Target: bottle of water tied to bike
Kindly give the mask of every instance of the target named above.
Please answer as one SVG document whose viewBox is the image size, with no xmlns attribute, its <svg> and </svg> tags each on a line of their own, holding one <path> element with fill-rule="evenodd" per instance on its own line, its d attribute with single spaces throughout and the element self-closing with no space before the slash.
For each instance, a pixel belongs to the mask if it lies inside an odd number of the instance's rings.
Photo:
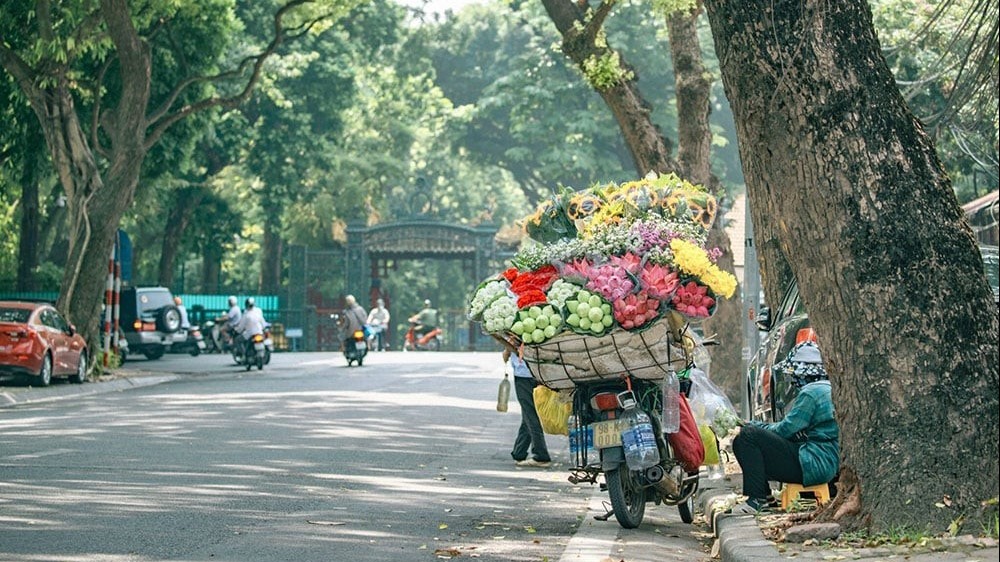
<svg viewBox="0 0 1000 562">
<path fill-rule="evenodd" d="M 622 419 L 626 424 L 626 428 L 622 432 L 622 442 L 627 466 L 631 470 L 642 470 L 659 463 L 660 457 L 658 448 L 650 419 L 648 415 L 638 407 L 634 398 L 629 397 L 622 400 L 623 412 Z"/>
<path fill-rule="evenodd" d="M 680 397 L 679 380 L 675 371 L 671 369 L 668 373 L 662 384 L 663 405 L 662 424 L 664 433 L 675 433 L 679 431 L 680 421 L 680 408 L 679 403 Z"/>
</svg>

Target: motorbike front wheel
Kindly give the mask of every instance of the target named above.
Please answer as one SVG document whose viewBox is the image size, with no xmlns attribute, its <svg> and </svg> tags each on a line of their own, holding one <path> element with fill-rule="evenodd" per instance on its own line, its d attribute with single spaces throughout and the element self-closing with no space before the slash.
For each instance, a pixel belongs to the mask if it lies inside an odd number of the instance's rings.
<svg viewBox="0 0 1000 562">
<path fill-rule="evenodd" d="M 646 491 L 635 480 L 631 473 L 623 463 L 618 468 L 607 471 L 605 475 L 610 500 L 615 516 L 621 527 L 628 529 L 635 529 L 641 524 L 644 514 L 646 502 Z"/>
<path fill-rule="evenodd" d="M 258 370 L 262 370 L 264 365 L 265 364 L 263 355 L 258 355 L 256 361 L 257 368 Z"/>
</svg>

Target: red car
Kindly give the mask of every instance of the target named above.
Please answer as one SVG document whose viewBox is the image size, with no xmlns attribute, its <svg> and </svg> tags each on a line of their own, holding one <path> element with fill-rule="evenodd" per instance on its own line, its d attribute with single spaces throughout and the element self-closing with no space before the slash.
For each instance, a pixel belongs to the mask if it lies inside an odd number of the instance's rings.
<svg viewBox="0 0 1000 562">
<path fill-rule="evenodd" d="M 48 386 L 53 376 L 67 376 L 73 383 L 82 383 L 86 379 L 88 355 L 85 341 L 54 307 L 46 303 L 11 301 L 0 301 L 0 374 L 32 377 L 34 384 Z"/>
</svg>

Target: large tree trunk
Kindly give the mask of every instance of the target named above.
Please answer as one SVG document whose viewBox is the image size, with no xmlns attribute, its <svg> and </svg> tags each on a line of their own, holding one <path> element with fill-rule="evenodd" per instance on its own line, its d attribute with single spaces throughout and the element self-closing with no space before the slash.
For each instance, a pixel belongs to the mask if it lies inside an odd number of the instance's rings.
<svg viewBox="0 0 1000 562">
<path fill-rule="evenodd" d="M 710 151 L 712 135 L 709 118 L 711 110 L 710 99 L 712 83 L 704 66 L 698 34 L 698 20 L 702 10 L 700 5 L 690 11 L 673 13 L 666 18 L 676 87 L 676 101 L 678 116 L 678 174 L 694 183 L 703 185 L 722 199 L 726 196 L 711 170 Z M 723 299 L 719 303 L 715 314 L 704 322 L 705 335 L 718 334 L 721 345 L 709 349 L 712 361 L 710 376 L 727 394 L 733 403 L 739 402 L 742 375 L 742 348 L 743 336 L 742 307 L 738 299 Z M 720 215 L 713 225 L 709 235 L 708 245 L 723 251 L 717 264 L 723 271 L 734 272 L 734 257 L 724 221 Z"/>
<path fill-rule="evenodd" d="M 827 514 L 878 529 L 913 528 L 943 531 L 954 521 L 975 533 L 994 525 L 998 507 L 985 501 L 1000 495 L 998 335 L 997 311 L 974 240 L 931 143 L 905 105 L 882 56 L 867 3 L 863 0 L 776 2 L 767 0 L 706 0 L 728 98 L 732 105 L 757 238 L 777 241 L 794 274 L 824 352 L 841 429 L 842 473 L 851 476 Z"/>
<path fill-rule="evenodd" d="M 35 271 L 39 261 L 40 222 L 39 193 L 40 174 L 38 170 L 41 150 L 45 141 L 35 128 L 28 136 L 28 148 L 26 157 L 27 161 L 22 176 L 21 215 L 16 290 L 29 292 L 37 290 L 35 279 Z"/>
<path fill-rule="evenodd" d="M 261 266 L 261 292 L 265 294 L 276 294 L 280 293 L 282 263 L 282 254 L 283 246 L 280 234 L 280 217 L 278 212 L 272 209 L 267 215 L 264 226 L 264 235 L 262 247 Z"/>
<path fill-rule="evenodd" d="M 159 285 L 166 287 L 172 287 L 174 278 L 174 266 L 183 235 L 191 221 L 192 216 L 195 210 L 201 203 L 205 197 L 205 190 L 200 187 L 187 187 L 174 192 L 173 205 L 168 213 L 162 242 L 158 275 Z"/>
</svg>

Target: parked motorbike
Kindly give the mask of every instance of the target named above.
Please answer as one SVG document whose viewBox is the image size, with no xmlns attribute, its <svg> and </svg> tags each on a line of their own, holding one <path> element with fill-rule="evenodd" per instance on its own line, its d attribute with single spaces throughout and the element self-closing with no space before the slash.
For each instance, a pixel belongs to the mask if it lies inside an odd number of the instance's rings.
<svg viewBox="0 0 1000 562">
<path fill-rule="evenodd" d="M 439 327 L 435 327 L 431 330 L 419 336 L 416 333 L 417 322 L 410 320 L 410 326 L 405 335 L 404 342 L 403 351 L 422 351 L 427 350 L 432 351 L 436 351 L 440 350 L 443 336 L 443 330 Z"/>
<path fill-rule="evenodd" d="M 368 352 L 368 344 L 363 330 L 355 330 L 344 342 L 344 355 L 348 362 L 348 366 L 352 366 L 355 361 L 359 367 L 363 365 L 363 361 Z"/>
<path fill-rule="evenodd" d="M 647 502 L 677 506 L 682 522 L 692 523 L 694 510 L 693 499 L 699 483 L 697 466 L 690 471 L 685 469 L 676 457 L 662 429 L 661 417 L 663 394 L 658 383 L 626 376 L 618 381 L 586 383 L 577 383 L 574 393 L 572 421 L 577 425 L 570 427 L 571 449 L 575 454 L 575 467 L 571 468 L 570 482 L 574 484 L 584 482 L 597 483 L 598 477 L 603 473 L 612 509 L 594 518 L 606 521 L 612 514 L 623 528 L 636 528 L 642 522 Z M 629 469 L 622 441 L 622 432 L 625 428 L 625 405 L 630 398 L 649 417 L 656 440 L 660 461 L 652 466 L 639 470 Z"/>
<path fill-rule="evenodd" d="M 195 357 L 199 356 L 204 351 L 208 348 L 202 332 L 199 327 L 195 326 L 186 330 L 186 336 L 184 341 L 173 344 L 170 348 L 170 353 L 187 353 Z"/>
</svg>

